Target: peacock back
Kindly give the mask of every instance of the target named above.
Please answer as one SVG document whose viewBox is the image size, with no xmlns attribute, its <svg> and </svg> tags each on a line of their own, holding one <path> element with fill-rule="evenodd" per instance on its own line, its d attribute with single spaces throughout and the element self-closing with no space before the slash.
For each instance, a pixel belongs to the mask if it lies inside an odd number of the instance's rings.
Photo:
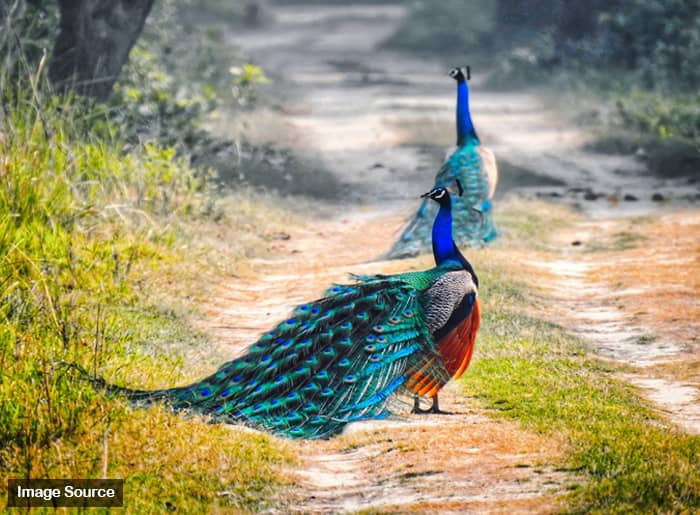
<svg viewBox="0 0 700 515">
<path fill-rule="evenodd" d="M 477 139 L 472 139 L 449 156 L 438 171 L 435 182 L 435 187 L 451 187 L 457 178 L 461 183 L 464 191 L 463 195 L 453 197 L 452 215 L 454 220 L 453 231 L 454 239 L 458 245 L 474 247 L 482 246 L 495 238 L 498 234 L 492 217 L 491 202 L 497 174 L 495 167 L 495 160 L 491 162 L 492 154 L 481 146 Z M 439 207 L 434 203 L 424 199 L 419 209 L 407 225 L 398 241 L 394 245 L 388 254 L 389 258 L 398 258 L 416 255 L 430 251 L 431 245 L 432 222 Z"/>
</svg>

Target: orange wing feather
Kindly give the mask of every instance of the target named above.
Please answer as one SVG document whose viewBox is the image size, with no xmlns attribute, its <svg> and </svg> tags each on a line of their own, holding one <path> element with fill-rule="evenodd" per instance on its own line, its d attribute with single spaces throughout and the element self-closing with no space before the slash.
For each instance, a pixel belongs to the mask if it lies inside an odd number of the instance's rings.
<svg viewBox="0 0 700 515">
<path fill-rule="evenodd" d="M 445 367 L 452 379 L 459 379 L 467 368 L 472 358 L 476 336 L 480 323 L 480 304 L 477 298 L 468 317 L 447 335 L 438 342 L 438 351 Z M 430 372 L 432 361 L 429 361 L 420 369 L 412 373 L 406 385 L 411 391 L 421 396 L 434 397 L 445 384 L 444 379 L 432 376 Z"/>
</svg>

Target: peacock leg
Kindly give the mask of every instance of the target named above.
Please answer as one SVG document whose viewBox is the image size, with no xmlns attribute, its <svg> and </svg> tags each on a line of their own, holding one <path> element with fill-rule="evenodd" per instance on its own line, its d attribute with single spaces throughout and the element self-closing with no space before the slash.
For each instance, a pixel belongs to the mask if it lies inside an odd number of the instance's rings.
<svg viewBox="0 0 700 515">
<path fill-rule="evenodd" d="M 420 407 L 420 399 L 418 395 L 414 395 L 414 404 L 411 413 L 417 414 L 421 414 L 426 413 L 427 410 L 422 410 Z"/>
<path fill-rule="evenodd" d="M 411 413 L 418 414 L 437 414 L 448 415 L 452 413 L 440 410 L 439 406 L 438 395 L 437 394 L 431 399 L 433 399 L 431 407 L 427 409 L 420 409 L 420 399 L 418 395 L 414 395 L 414 405 Z"/>
<path fill-rule="evenodd" d="M 439 408 L 438 394 L 435 394 L 431 408 L 426 411 L 432 414 L 439 414 L 448 415 L 452 413 L 444 411 Z"/>
</svg>

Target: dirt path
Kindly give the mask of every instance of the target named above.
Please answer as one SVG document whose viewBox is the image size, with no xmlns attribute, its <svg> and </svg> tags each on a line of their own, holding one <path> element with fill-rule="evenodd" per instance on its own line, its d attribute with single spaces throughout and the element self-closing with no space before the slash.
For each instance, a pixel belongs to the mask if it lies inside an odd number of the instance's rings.
<svg viewBox="0 0 700 515">
<path fill-rule="evenodd" d="M 653 219 L 616 219 L 583 223 L 555 240 L 561 250 L 560 260 L 539 264 L 541 268 L 553 272 L 548 287 L 556 307 L 553 316 L 591 344 L 600 355 L 635 367 L 635 371 L 626 375 L 625 379 L 638 386 L 675 423 L 689 432 L 700 434 L 700 210 L 666 214 Z"/>
<path fill-rule="evenodd" d="M 556 496 L 575 479 L 552 466 L 561 451 L 561 443 L 530 434 L 512 422 L 495 420 L 469 408 L 454 384 L 441 393 L 441 406 L 454 414 L 448 417 L 407 415 L 398 421 L 380 421 L 355 424 L 342 436 L 331 440 L 295 443 L 303 466 L 288 471 L 295 483 L 286 500 L 291 509 L 322 513 L 350 512 L 369 508 L 390 511 L 443 512 L 473 510 L 492 512 L 511 512 L 554 511 L 557 505 Z M 285 316 L 292 305 L 319 296 L 331 282 L 345 280 L 348 272 L 394 273 L 408 269 L 430 267 L 430 256 L 401 261 L 370 261 L 388 249 L 403 218 L 377 214 L 372 216 L 346 218 L 324 222 L 319 229 L 300 228 L 290 231 L 290 238 L 279 243 L 275 253 L 279 258 L 254 262 L 254 271 L 249 277 L 221 285 L 212 297 L 217 300 L 207 307 L 216 341 L 229 342 L 234 354 L 255 339 L 259 333 Z"/>
<path fill-rule="evenodd" d="M 275 8 L 275 23 L 257 31 L 235 33 L 234 41 L 275 79 L 274 94 L 280 102 L 247 115 L 248 137 L 289 147 L 318 160 L 347 186 L 345 199 L 308 227 L 290 230 L 290 239 L 278 243 L 273 259 L 254 262 L 252 275 L 218 286 L 217 300 L 208 307 L 216 340 L 230 343 L 232 356 L 287 313 L 292 305 L 318 296 L 331 282 L 344 280 L 348 272 L 389 273 L 430 266 L 430 257 L 394 262 L 376 261 L 391 246 L 405 216 L 417 207 L 417 195 L 429 188 L 444 149 L 452 143 L 454 92 L 443 64 L 376 48 L 395 29 L 405 13 L 403 6 Z M 473 81 L 473 112 L 482 140 L 494 149 L 500 161 L 521 167 L 504 166 L 500 195 L 558 195 L 607 220 L 585 223 L 553 241 L 555 261 L 540 264 L 549 271 L 548 291 L 559 308 L 550 315 L 584 336 L 600 354 L 641 367 L 628 379 L 642 387 L 682 426 L 697 431 L 698 333 L 698 253 L 699 216 L 670 214 L 639 229 L 624 216 L 661 210 L 670 212 L 686 205 L 691 194 L 676 185 L 640 175 L 639 164 L 630 158 L 594 155 L 582 149 L 589 136 L 579 128 L 570 126 L 556 109 L 535 93 L 497 93 L 480 90 L 482 81 Z M 303 466 L 296 471 L 299 487 L 290 493 L 290 506 L 310 512 L 339 512 L 375 508 L 400 511 L 546 512 L 556 510 L 556 497 L 573 479 L 545 465 L 554 462 L 562 446 L 528 433 L 512 423 L 496 421 L 466 407 L 453 389 L 447 388 L 443 404 L 454 416 L 410 416 L 403 422 L 378 422 L 355 426 L 348 435 L 325 442 L 307 442 L 299 445 Z M 600 194 L 630 193 L 647 202 L 584 201 L 581 191 L 593 184 Z M 688 307 L 674 318 L 651 302 L 664 285 L 663 302 Z M 685 236 L 682 245 L 664 254 L 656 249 L 674 248 L 672 227 Z M 660 206 L 647 199 L 657 190 L 671 200 Z M 685 360 L 681 377 L 677 363 L 681 355 Z M 652 257 L 657 268 L 647 270 Z M 656 273 L 661 269 L 674 279 Z"/>
</svg>

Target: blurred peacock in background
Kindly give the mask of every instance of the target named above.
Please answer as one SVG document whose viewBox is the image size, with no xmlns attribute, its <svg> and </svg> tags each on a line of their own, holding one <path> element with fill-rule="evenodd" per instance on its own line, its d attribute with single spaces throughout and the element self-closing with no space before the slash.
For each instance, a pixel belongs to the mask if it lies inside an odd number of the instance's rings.
<svg viewBox="0 0 700 515">
<path fill-rule="evenodd" d="M 214 421 L 246 424 L 292 438 L 322 438 L 338 434 L 349 422 L 386 417 L 392 410 L 392 400 L 403 394 L 415 397 L 414 411 L 421 412 L 417 396 L 433 398 L 432 412 L 439 412 L 437 397 L 439 390 L 452 378 L 460 378 L 470 361 L 481 316 L 477 296 L 478 279 L 471 265 L 458 249 L 452 237 L 452 206 L 450 192 L 439 186 L 422 196 L 434 200 L 439 206 L 432 233 L 436 267 L 429 270 L 392 275 L 355 276 L 355 284 L 333 286 L 320 300 L 296 307 L 290 317 L 265 334 L 240 357 L 223 365 L 212 375 L 191 385 L 154 391 L 135 390 L 107 384 L 100 378 L 89 379 L 99 388 L 122 395 L 140 405 L 163 401 L 175 409 L 210 415 Z"/>
<path fill-rule="evenodd" d="M 458 178 L 464 188 L 464 195 L 455 199 L 453 210 L 455 239 L 459 244 L 469 246 L 482 246 L 493 240 L 498 234 L 492 216 L 492 198 L 496 189 L 498 173 L 495 157 L 492 151 L 481 145 L 471 118 L 469 106 L 469 91 L 467 82 L 470 78 L 470 68 L 452 68 L 448 74 L 457 81 L 457 103 L 456 112 L 457 146 L 448 153 L 436 176 L 435 187 L 448 187 Z M 417 255 L 429 249 L 431 236 L 430 223 L 434 215 L 435 206 L 424 200 L 420 207 L 388 254 L 391 259 Z"/>
</svg>

